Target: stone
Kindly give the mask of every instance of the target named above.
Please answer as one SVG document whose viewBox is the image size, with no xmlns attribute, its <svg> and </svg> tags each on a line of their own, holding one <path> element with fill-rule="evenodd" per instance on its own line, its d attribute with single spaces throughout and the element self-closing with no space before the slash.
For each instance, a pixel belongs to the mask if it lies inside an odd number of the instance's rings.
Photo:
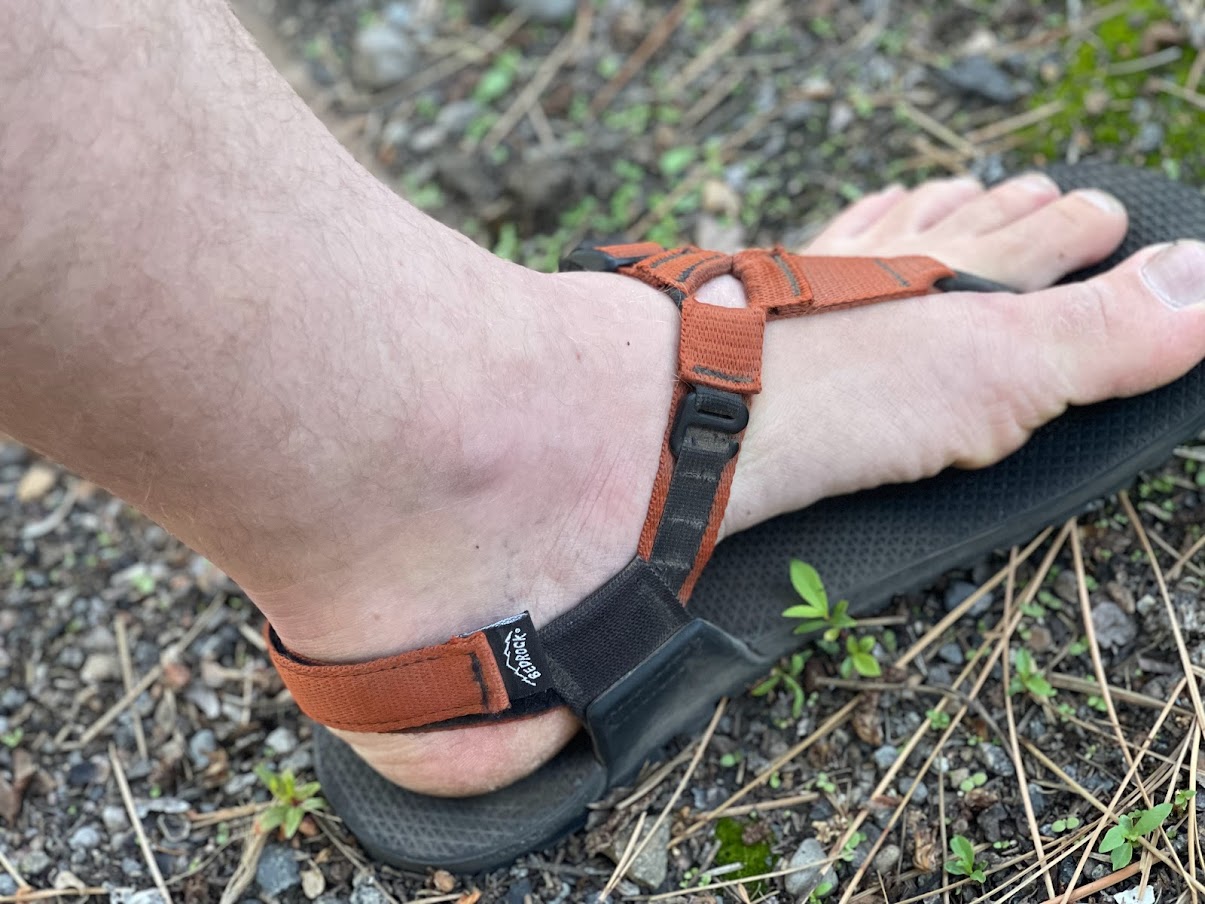
<svg viewBox="0 0 1205 904">
<path fill-rule="evenodd" d="M 828 884 L 836 885 L 836 875 L 831 866 L 825 866 L 823 862 L 827 857 L 827 851 L 816 838 L 809 838 L 801 843 L 788 862 L 787 868 L 793 870 L 785 876 L 785 886 L 788 893 L 796 898 L 806 898 L 821 885 Z"/>
<path fill-rule="evenodd" d="M 1118 649 L 1131 643 L 1136 637 L 1137 629 L 1133 621 L 1120 606 L 1110 601 L 1093 603 L 1091 615 L 1098 642 L 1103 649 Z"/>
<path fill-rule="evenodd" d="M 947 611 L 952 611 L 960 605 L 979 589 L 978 585 L 967 581 L 953 581 L 948 586 L 944 596 L 944 604 Z M 987 613 L 991 608 L 994 601 L 994 594 L 989 592 L 971 607 L 969 613 L 970 617 L 978 617 Z"/>
<path fill-rule="evenodd" d="M 873 756 L 874 762 L 880 771 L 887 771 L 896 761 L 899 754 L 898 748 L 892 745 L 884 745 L 879 747 L 874 751 Z"/>
<path fill-rule="evenodd" d="M 998 104 L 1011 104 L 1025 96 L 1025 91 L 1008 73 L 986 56 L 981 54 L 974 54 L 958 60 L 939 72 L 943 79 L 953 87 L 966 94 L 979 97 Z"/>
<path fill-rule="evenodd" d="M 211 755 L 219 748 L 214 732 L 209 729 L 202 729 L 194 734 L 189 740 L 188 744 L 189 756 L 194 767 L 199 770 L 204 769 L 210 764 Z"/>
<path fill-rule="evenodd" d="M 156 889 L 152 888 L 139 891 L 134 893 L 127 900 L 127 904 L 163 904 L 163 900 L 160 892 Z"/>
<path fill-rule="evenodd" d="M 15 687 L 8 687 L 0 695 L 0 710 L 12 713 L 21 707 L 28 699 L 28 694 L 24 691 Z"/>
<path fill-rule="evenodd" d="M 316 867 L 302 871 L 301 876 L 302 891 L 306 898 L 312 901 L 322 895 L 325 890 L 326 884 L 325 877 L 321 870 Z"/>
<path fill-rule="evenodd" d="M 18 864 L 18 872 L 27 878 L 39 876 L 46 872 L 53 864 L 51 858 L 43 851 L 35 850 L 24 856 Z"/>
<path fill-rule="evenodd" d="M 110 834 L 122 831 L 129 827 L 129 823 L 127 814 L 124 808 L 116 805 L 108 805 L 102 808 L 101 815 L 101 821 L 105 828 Z"/>
<path fill-rule="evenodd" d="M 948 664 L 954 666 L 960 666 L 964 664 L 965 660 L 964 654 L 959 644 L 952 642 L 943 645 L 938 649 L 937 654 L 939 658 Z"/>
<path fill-rule="evenodd" d="M 988 743 L 983 743 L 977 746 L 977 755 L 980 761 L 989 772 L 1004 777 L 1010 777 L 1015 775 L 1015 766 L 1009 753 L 999 746 Z"/>
<path fill-rule="evenodd" d="M 87 850 L 91 850 L 99 846 L 101 842 L 101 836 L 98 830 L 94 826 L 88 825 L 84 825 L 74 831 L 70 836 L 68 840 L 68 844 L 72 849 Z"/>
<path fill-rule="evenodd" d="M 354 889 L 350 897 L 350 904 L 389 904 L 390 900 L 377 886 L 374 878 L 369 875 L 356 876 L 354 883 Z"/>
<path fill-rule="evenodd" d="M 1078 580 L 1075 573 L 1068 569 L 1063 569 L 1055 578 L 1053 584 L 1053 591 L 1057 597 L 1068 604 L 1079 605 L 1078 586 Z"/>
<path fill-rule="evenodd" d="M 267 735 L 265 739 L 265 745 L 270 748 L 277 754 L 286 755 L 294 751 L 299 743 L 295 734 L 285 726 L 280 726 Z"/>
<path fill-rule="evenodd" d="M 423 62 L 417 42 L 410 33 L 380 22 L 374 22 L 361 29 L 354 38 L 352 52 L 351 67 L 353 78 L 361 87 L 371 90 L 379 90 L 393 86 L 418 71 Z"/>
<path fill-rule="evenodd" d="M 17 890 L 17 883 L 8 875 L 0 872 L 0 896 L 11 896 L 16 894 Z"/>
<path fill-rule="evenodd" d="M 899 864 L 902 854 L 901 849 L 896 844 L 888 843 L 883 846 L 875 857 L 873 863 L 875 870 L 879 873 L 885 875 L 891 873 Z"/>
<path fill-rule="evenodd" d="M 1151 121 L 1142 124 L 1134 142 L 1134 150 L 1140 153 L 1150 153 L 1156 151 L 1162 146 L 1164 138 L 1164 130 L 1162 124 Z"/>
<path fill-rule="evenodd" d="M 279 844 L 271 844 L 264 849 L 256 870 L 256 882 L 261 891 L 268 897 L 277 897 L 287 890 L 300 884 L 300 871 L 291 849 Z"/>
<path fill-rule="evenodd" d="M 665 821 L 658 827 L 655 835 L 645 843 L 647 831 L 639 844 L 643 844 L 643 849 L 633 862 L 626 876 L 647 889 L 658 888 L 665 880 L 668 869 L 668 846 L 670 838 L 670 821 Z M 627 848 L 632 832 L 626 831 L 615 836 L 603 853 L 617 863 Z"/>
<path fill-rule="evenodd" d="M 524 13 L 533 21 L 548 24 L 554 24 L 564 22 L 573 14 L 577 7 L 577 0 L 504 0 L 504 6 L 511 10 Z"/>
<path fill-rule="evenodd" d="M 87 656 L 79 673 L 82 681 L 87 684 L 96 684 L 104 681 L 117 680 L 121 677 L 120 662 L 114 654 L 97 652 Z"/>
</svg>

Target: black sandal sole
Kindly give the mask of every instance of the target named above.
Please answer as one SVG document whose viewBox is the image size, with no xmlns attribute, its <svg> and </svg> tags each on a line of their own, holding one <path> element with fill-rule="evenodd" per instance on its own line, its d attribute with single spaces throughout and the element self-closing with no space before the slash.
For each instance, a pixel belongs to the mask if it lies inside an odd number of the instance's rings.
<svg viewBox="0 0 1205 904">
<path fill-rule="evenodd" d="M 1163 463 L 1177 444 L 1205 429 L 1205 363 L 1175 383 L 1142 396 L 1074 409 L 1039 430 L 1025 447 L 997 465 L 978 471 L 947 471 L 931 479 L 824 500 L 802 511 L 776 518 L 722 542 L 704 571 L 687 610 L 723 633 L 746 653 L 718 681 L 704 657 L 697 658 L 699 674 L 685 674 L 678 663 L 672 680 L 679 692 L 666 691 L 664 681 L 648 683 L 650 695 L 663 695 L 666 701 L 656 729 L 637 738 L 637 761 L 657 759 L 665 741 L 705 719 L 721 694 L 739 692 L 801 643 L 780 613 L 798 600 L 788 580 L 787 562 L 798 557 L 817 567 L 834 599 L 849 598 L 856 614 L 872 613 L 895 594 L 921 587 L 951 569 L 970 563 L 993 551 L 1025 540 L 1043 527 L 1075 515 L 1095 499 L 1121 488 L 1140 471 Z M 317 770 L 326 798 L 373 858 L 404 868 L 438 867 L 466 874 L 499 867 L 530 851 L 544 848 L 583 824 L 587 806 L 630 776 L 608 774 L 583 734 L 532 776 L 491 794 L 459 800 L 410 793 L 384 779 L 330 732 L 316 731 Z M 1103 264 L 1068 278 L 1076 281 L 1106 269 L 1145 245 L 1188 237 L 1205 238 L 1205 195 L 1153 172 L 1108 165 L 1054 167 L 1048 172 L 1063 188 L 1100 187 L 1118 195 L 1130 211 L 1130 230 L 1121 248 Z"/>
</svg>

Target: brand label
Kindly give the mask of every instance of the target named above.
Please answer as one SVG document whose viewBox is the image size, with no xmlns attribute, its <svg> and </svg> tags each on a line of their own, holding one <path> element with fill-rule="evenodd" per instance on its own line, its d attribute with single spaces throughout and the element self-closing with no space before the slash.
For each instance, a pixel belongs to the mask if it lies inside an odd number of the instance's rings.
<svg viewBox="0 0 1205 904">
<path fill-rule="evenodd" d="M 526 613 L 488 627 L 486 632 L 510 697 L 515 700 L 544 691 L 552 687 L 546 658 L 530 616 Z"/>
</svg>

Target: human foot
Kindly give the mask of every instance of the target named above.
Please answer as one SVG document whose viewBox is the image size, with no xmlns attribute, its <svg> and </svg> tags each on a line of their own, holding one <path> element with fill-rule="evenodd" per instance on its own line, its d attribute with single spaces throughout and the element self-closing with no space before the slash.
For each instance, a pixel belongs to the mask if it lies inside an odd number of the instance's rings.
<svg viewBox="0 0 1205 904">
<path fill-rule="evenodd" d="M 764 393 L 755 401 L 724 529 L 736 530 L 831 494 L 895 480 L 915 480 L 953 463 L 986 465 L 1019 445 L 1031 429 L 1072 403 L 1145 390 L 1180 374 L 1205 351 L 1205 314 L 1175 313 L 1150 291 L 1160 278 L 1136 260 L 1092 284 L 1025 296 L 941 295 L 774 325 L 767 332 Z M 314 615 L 312 580 L 281 594 L 254 594 L 291 648 L 317 659 L 353 661 L 432 643 L 527 607 L 539 625 L 570 606 L 630 559 L 644 514 L 669 400 L 676 316 L 663 297 L 615 276 L 576 275 L 540 280 L 560 297 L 530 358 L 540 366 L 516 377 L 509 428 L 485 410 L 460 439 L 469 448 L 493 432 L 505 451 L 490 462 L 495 472 L 451 509 L 416 514 L 422 528 L 406 530 L 405 560 L 450 556 L 440 582 L 388 571 L 389 553 L 359 567 L 364 595 L 329 619 Z M 1124 216 L 1104 198 L 1079 193 L 1060 199 L 1052 185 L 1016 182 L 987 193 L 970 183 L 947 182 L 906 194 L 896 189 L 870 197 L 841 216 L 808 250 L 818 253 L 929 253 L 956 267 L 1028 289 L 1108 254 L 1124 231 Z M 435 793 L 476 793 L 508 782 L 544 762 L 576 728 L 569 716 L 556 712 L 525 721 L 427 734 L 346 736 L 379 771 L 406 786 Z M 1173 266 L 1186 286 L 1200 285 L 1205 259 Z M 719 280 L 703 295 L 718 298 L 732 289 Z M 622 378 L 622 369 L 648 375 L 640 382 Z"/>
</svg>

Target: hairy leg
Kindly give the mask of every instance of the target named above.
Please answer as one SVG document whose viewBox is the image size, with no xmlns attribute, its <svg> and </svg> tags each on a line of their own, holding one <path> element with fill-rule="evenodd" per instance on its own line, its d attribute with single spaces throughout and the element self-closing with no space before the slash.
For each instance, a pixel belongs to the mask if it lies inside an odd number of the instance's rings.
<svg viewBox="0 0 1205 904">
<path fill-rule="evenodd" d="M 354 661 L 433 643 L 527 607 L 540 625 L 592 590 L 632 556 L 653 480 L 671 391 L 678 315 L 661 295 L 622 277 L 592 274 L 540 276 L 498 260 L 412 209 L 357 166 L 271 70 L 219 0 L 98 4 L 84 0 L 10 0 L 0 8 L 0 406 L 0 428 L 137 505 L 239 580 L 294 651 L 319 659 Z M 1205 246 L 1186 243 L 1139 257 L 1091 283 L 1012 296 L 945 295 L 773 325 L 767 332 L 765 391 L 755 403 L 724 529 L 730 532 L 833 493 L 997 460 L 1069 404 L 1143 391 L 1179 376 L 1205 353 Z M 1124 214 L 1105 197 L 1021 180 L 991 191 L 959 180 L 873 195 L 840 217 L 815 246 L 826 253 L 932 253 L 948 263 L 1033 290 L 1112 250 L 1124 230 Z M 350 738 L 379 770 L 412 788 L 466 794 L 509 781 L 545 761 L 576 727 L 564 712 L 521 722 L 433 734 Z M 717 301 L 735 290 L 722 279 L 705 289 Z"/>
</svg>

